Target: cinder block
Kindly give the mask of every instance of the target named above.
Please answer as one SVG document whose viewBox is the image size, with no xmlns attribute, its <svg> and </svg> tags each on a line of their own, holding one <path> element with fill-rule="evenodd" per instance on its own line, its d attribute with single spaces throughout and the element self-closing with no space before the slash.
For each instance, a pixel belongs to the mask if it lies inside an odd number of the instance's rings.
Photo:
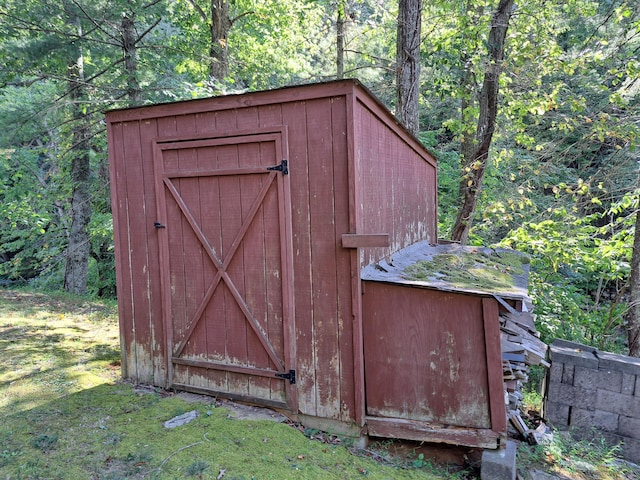
<svg viewBox="0 0 640 480">
<path fill-rule="evenodd" d="M 615 370 L 634 375 L 640 375 L 640 358 L 631 357 L 607 352 L 598 351 L 597 355 L 601 369 L 608 369 Z"/>
<path fill-rule="evenodd" d="M 634 439 L 640 440 L 640 418 L 621 416 L 620 418 L 618 432 L 620 435 Z M 640 410 L 636 415 L 640 416 Z"/>
<path fill-rule="evenodd" d="M 588 352 L 595 352 L 598 350 L 594 347 L 590 346 L 576 342 L 571 341 L 562 339 L 554 339 L 551 345 L 553 347 L 563 347 L 575 350 L 578 350 Z"/>
<path fill-rule="evenodd" d="M 547 400 L 545 407 L 545 417 L 553 424 L 557 427 L 564 426 L 568 426 L 569 418 L 569 405 L 567 405 Z"/>
<path fill-rule="evenodd" d="M 620 415 L 600 410 L 596 410 L 593 415 L 593 426 L 602 430 L 611 432 L 616 433 L 618 432 L 619 419 Z"/>
<path fill-rule="evenodd" d="M 516 446 L 515 442 L 507 441 L 506 448 L 502 448 L 494 450 L 484 450 L 482 454 L 481 465 L 481 480 L 515 480 L 516 476 Z"/>
<path fill-rule="evenodd" d="M 623 373 L 620 371 L 608 369 L 603 369 L 601 368 L 598 372 L 597 377 L 599 382 L 598 387 L 599 388 L 616 392 L 621 392 L 622 384 L 622 379 Z"/>
<path fill-rule="evenodd" d="M 574 370 L 573 385 L 577 387 L 584 388 L 588 390 L 593 390 L 595 395 L 595 391 L 600 385 L 599 371 L 593 369 L 576 366 Z"/>
<path fill-rule="evenodd" d="M 637 376 L 626 373 L 622 373 L 622 382 L 621 393 L 628 395 L 634 395 L 635 391 L 636 380 Z"/>
<path fill-rule="evenodd" d="M 589 428 L 593 427 L 594 417 L 594 411 L 577 408 L 571 408 L 569 422 L 569 426 L 573 428 Z"/>
<path fill-rule="evenodd" d="M 640 440 L 630 439 L 624 439 L 624 442 L 622 446 L 622 456 L 627 460 L 636 464 L 640 464 Z"/>
<path fill-rule="evenodd" d="M 595 354 L 596 349 L 576 343 L 556 340 L 550 347 L 550 359 L 553 361 L 557 361 L 585 367 L 597 369 L 598 367 L 598 359 Z"/>
<path fill-rule="evenodd" d="M 597 391 L 595 408 L 601 410 L 619 414 L 629 417 L 636 417 L 640 411 L 640 397 L 625 395 L 621 393 L 598 389 Z"/>
<path fill-rule="evenodd" d="M 560 362 L 553 362 L 550 367 L 548 375 L 549 375 L 549 383 L 561 383 L 562 381 L 563 370 L 564 364 Z"/>
<path fill-rule="evenodd" d="M 570 385 L 574 385 L 574 377 L 575 369 L 574 365 L 567 363 L 565 363 L 563 368 L 562 379 L 562 383 Z"/>
<path fill-rule="evenodd" d="M 596 410 L 596 397 L 598 391 L 594 391 L 565 384 L 553 384 L 549 386 L 548 399 L 554 402 L 570 405 L 587 410 Z"/>
</svg>

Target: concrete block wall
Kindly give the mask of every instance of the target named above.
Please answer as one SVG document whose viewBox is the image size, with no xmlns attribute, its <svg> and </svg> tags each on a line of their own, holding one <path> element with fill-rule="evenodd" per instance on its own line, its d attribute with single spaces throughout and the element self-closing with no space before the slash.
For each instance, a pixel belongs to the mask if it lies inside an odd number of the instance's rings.
<svg viewBox="0 0 640 480">
<path fill-rule="evenodd" d="M 548 372 L 544 416 L 558 429 L 570 429 L 581 437 L 586 439 L 593 435 L 593 426 L 612 445 L 621 444 L 622 455 L 631 462 L 640 463 L 640 359 L 600 351 L 592 347 L 562 340 L 555 340 L 550 347 L 551 367 Z"/>
</svg>

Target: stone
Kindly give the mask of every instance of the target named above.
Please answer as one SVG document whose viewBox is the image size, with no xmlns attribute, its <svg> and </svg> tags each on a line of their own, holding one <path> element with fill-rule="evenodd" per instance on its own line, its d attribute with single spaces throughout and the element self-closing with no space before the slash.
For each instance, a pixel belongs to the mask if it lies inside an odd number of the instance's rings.
<svg viewBox="0 0 640 480">
<path fill-rule="evenodd" d="M 634 395 L 635 391 L 636 380 L 636 376 L 628 373 L 623 373 L 621 393 L 628 395 Z"/>
<path fill-rule="evenodd" d="M 573 385 L 577 387 L 583 388 L 594 391 L 601 386 L 598 384 L 600 383 L 599 372 L 598 370 L 576 366 L 575 368 Z"/>
<path fill-rule="evenodd" d="M 623 374 L 621 371 L 617 371 L 608 369 L 604 369 L 600 368 L 596 377 L 599 382 L 598 388 L 600 388 L 611 391 L 616 392 L 621 392 L 622 384 L 622 380 Z"/>
<path fill-rule="evenodd" d="M 618 431 L 619 415 L 617 414 L 604 411 L 600 410 L 596 410 L 593 416 L 593 426 L 602 430 L 616 433 Z"/>
<path fill-rule="evenodd" d="M 587 410 L 574 407 L 571 410 L 569 425 L 572 427 L 585 428 L 589 428 L 593 425 L 593 421 L 594 413 L 592 410 Z"/>
<path fill-rule="evenodd" d="M 569 426 L 569 405 L 564 404 L 547 400 L 545 403 L 544 415 L 553 425 L 558 426 Z"/>
<path fill-rule="evenodd" d="M 481 465 L 481 480 L 516 480 L 516 444 L 512 441 L 507 441 L 506 447 L 493 450 L 485 449 L 482 454 Z"/>
<path fill-rule="evenodd" d="M 588 347 L 577 343 L 555 340 L 550 349 L 550 358 L 552 361 L 558 361 L 567 364 L 571 364 L 596 369 L 598 368 L 598 359 L 595 354 L 596 350 L 591 347 Z"/>
<path fill-rule="evenodd" d="M 549 375 L 549 382 L 554 383 L 561 383 L 562 381 L 563 370 L 564 364 L 560 362 L 553 362 L 550 367 L 548 375 Z"/>
<path fill-rule="evenodd" d="M 588 410 L 595 410 L 596 406 L 596 399 L 594 394 L 593 396 L 594 391 L 566 384 L 550 384 L 548 391 L 548 399 L 551 401 L 574 406 Z"/>
<path fill-rule="evenodd" d="M 574 385 L 574 378 L 575 368 L 573 365 L 569 364 L 564 364 L 564 366 L 562 376 L 562 383 L 570 385 Z"/>
<path fill-rule="evenodd" d="M 620 419 L 618 433 L 623 436 L 635 439 L 640 440 L 640 418 L 637 418 L 621 416 Z"/>
<path fill-rule="evenodd" d="M 164 423 L 164 427 L 168 429 L 172 429 L 189 423 L 199 417 L 199 411 L 194 410 L 177 416 L 165 422 Z"/>
<path fill-rule="evenodd" d="M 640 397 L 625 395 L 618 393 L 605 390 L 598 390 L 597 392 L 596 407 L 597 409 L 619 414 L 630 417 L 636 417 L 640 411 Z"/>
<path fill-rule="evenodd" d="M 599 360 L 600 369 L 611 369 L 634 375 L 640 375 L 640 358 L 636 358 L 608 352 L 602 352 L 598 351 L 597 356 Z"/>
</svg>

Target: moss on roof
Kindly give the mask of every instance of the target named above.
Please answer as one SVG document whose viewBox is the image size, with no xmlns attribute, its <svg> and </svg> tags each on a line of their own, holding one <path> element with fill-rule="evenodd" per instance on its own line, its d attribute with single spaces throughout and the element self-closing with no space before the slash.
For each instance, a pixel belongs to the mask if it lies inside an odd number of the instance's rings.
<svg viewBox="0 0 640 480">
<path fill-rule="evenodd" d="M 462 252 L 437 254 L 427 260 L 420 260 L 404 268 L 404 277 L 409 280 L 445 282 L 456 288 L 469 289 L 475 289 L 490 292 L 501 292 L 517 290 L 515 277 L 525 274 L 524 266 L 530 262 L 527 256 L 514 252 L 484 249 L 476 251 L 472 250 Z"/>
</svg>

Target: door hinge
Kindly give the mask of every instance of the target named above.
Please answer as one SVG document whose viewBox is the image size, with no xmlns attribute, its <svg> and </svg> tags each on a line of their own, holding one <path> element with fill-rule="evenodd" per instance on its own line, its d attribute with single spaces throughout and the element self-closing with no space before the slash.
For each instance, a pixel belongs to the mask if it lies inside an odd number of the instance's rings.
<svg viewBox="0 0 640 480">
<path fill-rule="evenodd" d="M 284 174 L 282 175 L 286 175 L 289 173 L 288 168 L 288 161 L 285 159 L 283 159 L 280 165 L 269 167 L 267 167 L 267 170 L 274 171 L 280 171 Z"/>
<path fill-rule="evenodd" d="M 275 374 L 275 377 L 284 379 L 289 380 L 290 385 L 291 384 L 295 384 L 296 382 L 296 371 L 294 370 L 289 370 L 289 372 L 287 373 L 279 373 Z"/>
<path fill-rule="evenodd" d="M 161 228 L 165 228 L 167 227 L 159 222 L 154 222 L 154 227 L 158 229 Z"/>
</svg>

